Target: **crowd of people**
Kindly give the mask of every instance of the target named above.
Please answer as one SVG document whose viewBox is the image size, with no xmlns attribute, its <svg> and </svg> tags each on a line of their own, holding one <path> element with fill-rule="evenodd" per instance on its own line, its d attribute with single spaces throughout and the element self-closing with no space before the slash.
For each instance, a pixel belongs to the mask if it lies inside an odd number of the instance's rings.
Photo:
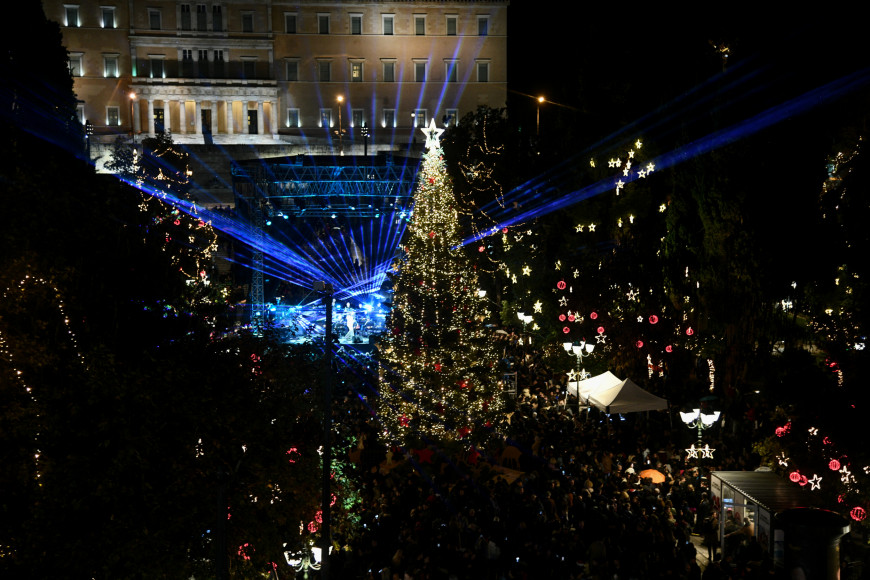
<svg viewBox="0 0 870 580">
<path fill-rule="evenodd" d="M 552 578 L 579 579 L 664 578 L 768 578 L 773 569 L 770 559 L 750 534 L 728 525 L 724 554 L 720 549 L 720 527 L 709 497 L 710 471 L 754 469 L 758 464 L 747 442 L 761 426 L 755 418 L 739 429 L 728 415 L 713 432 L 717 449 L 714 459 L 686 459 L 685 448 L 694 434 L 664 411 L 610 417 L 596 410 L 586 410 L 565 397 L 566 375 L 549 369 L 540 353 L 511 339 L 511 333 L 500 333 L 505 355 L 517 373 L 518 392 L 509 427 L 487 448 L 473 449 L 418 443 L 416 447 L 388 448 L 379 440 L 379 425 L 366 397 L 350 388 L 340 407 L 342 430 L 356 442 L 352 456 L 361 479 L 360 525 L 354 534 L 336 533 L 337 549 L 330 562 L 338 577 L 379 579 Z M 640 474 L 650 468 L 664 475 L 658 484 Z M 707 556 L 699 558 L 693 535 L 707 546 Z"/>
</svg>

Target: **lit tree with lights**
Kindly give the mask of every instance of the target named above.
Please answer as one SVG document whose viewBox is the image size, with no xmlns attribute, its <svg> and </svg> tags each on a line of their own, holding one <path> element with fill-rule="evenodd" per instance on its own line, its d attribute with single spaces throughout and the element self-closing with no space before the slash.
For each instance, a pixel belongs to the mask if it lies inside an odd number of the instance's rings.
<svg viewBox="0 0 870 580">
<path fill-rule="evenodd" d="M 495 368 L 496 354 L 483 325 L 484 305 L 477 296 L 477 276 L 461 249 L 456 204 L 451 183 L 446 171 L 439 137 L 442 132 L 433 123 L 423 131 L 428 139 L 416 191 L 414 217 L 408 229 L 404 260 L 395 266 L 393 307 L 388 323 L 389 334 L 383 346 L 382 359 L 380 414 L 388 440 L 404 443 L 417 439 L 480 441 L 500 419 L 502 406 Z"/>
</svg>

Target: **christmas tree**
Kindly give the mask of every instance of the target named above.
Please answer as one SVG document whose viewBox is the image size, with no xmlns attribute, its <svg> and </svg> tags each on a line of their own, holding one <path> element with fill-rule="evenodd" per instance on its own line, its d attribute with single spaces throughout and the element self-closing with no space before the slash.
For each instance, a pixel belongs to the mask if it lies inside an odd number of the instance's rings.
<svg viewBox="0 0 870 580">
<path fill-rule="evenodd" d="M 441 130 L 433 122 L 423 130 L 426 136 L 426 148 L 416 190 L 413 219 L 408 228 L 404 260 L 395 266 L 393 308 L 388 321 L 389 334 L 382 349 L 380 416 L 384 424 L 387 439 L 403 444 L 416 440 L 480 442 L 495 427 L 502 414 L 501 388 L 498 382 L 495 349 L 483 323 L 485 304 L 478 296 L 476 274 L 461 249 L 456 205 L 451 183 L 446 171 L 440 141 Z"/>
</svg>

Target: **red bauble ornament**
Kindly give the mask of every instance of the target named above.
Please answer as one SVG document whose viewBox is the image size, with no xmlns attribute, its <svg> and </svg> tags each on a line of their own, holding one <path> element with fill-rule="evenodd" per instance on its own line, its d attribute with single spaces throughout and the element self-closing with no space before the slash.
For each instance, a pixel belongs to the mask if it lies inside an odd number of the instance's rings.
<svg viewBox="0 0 870 580">
<path fill-rule="evenodd" d="M 789 478 L 791 482 L 798 483 L 801 479 L 801 475 L 798 471 L 794 471 L 789 474 Z"/>
<path fill-rule="evenodd" d="M 479 252 L 482 253 L 485 251 L 485 247 L 481 245 L 478 249 Z"/>
<path fill-rule="evenodd" d="M 563 314 L 562 313 L 559 317 L 559 320 L 563 322 L 566 320 L 566 316 Z"/>
<path fill-rule="evenodd" d="M 566 287 L 567 286 L 565 281 L 563 280 L 562 280 L 557 283 L 557 288 L 560 290 L 564 290 Z"/>
<path fill-rule="evenodd" d="M 652 324 L 657 324 L 657 323 L 659 320 L 657 316 L 655 315 L 651 315 L 649 318 L 649 322 Z"/>
<path fill-rule="evenodd" d="M 570 328 L 566 326 L 563 329 L 563 333 L 567 334 L 570 333 Z"/>
<path fill-rule="evenodd" d="M 841 464 L 839 460 L 835 459 L 833 459 L 828 463 L 829 468 L 833 471 L 837 471 L 841 468 Z"/>
<path fill-rule="evenodd" d="M 599 334 L 603 334 L 605 330 L 603 326 L 601 326 L 597 328 L 597 333 Z"/>
<path fill-rule="evenodd" d="M 508 228 L 506 227 L 502 229 L 502 233 L 506 234 L 507 232 L 508 234 Z"/>
<path fill-rule="evenodd" d="M 568 315 L 568 317 L 567 317 L 569 322 L 573 322 L 575 319 L 574 315 Z"/>
<path fill-rule="evenodd" d="M 864 520 L 866 517 L 866 512 L 864 508 L 860 506 L 856 506 L 850 511 L 850 515 L 852 519 L 859 522 Z"/>
<path fill-rule="evenodd" d="M 686 330 L 686 335 L 691 336 L 694 334 L 694 330 L 690 327 Z"/>
<path fill-rule="evenodd" d="M 639 340 L 636 343 L 636 347 L 638 348 L 642 348 L 644 344 L 643 341 Z"/>
<path fill-rule="evenodd" d="M 805 475 L 801 475 L 799 483 L 799 485 L 803 486 L 807 485 L 808 481 L 808 479 Z"/>
<path fill-rule="evenodd" d="M 591 320 L 595 320 L 598 318 L 598 314 L 595 312 L 591 312 L 590 314 L 590 318 Z"/>
<path fill-rule="evenodd" d="M 667 345 L 665 349 L 666 352 L 670 353 L 674 350 L 673 349 L 672 345 Z"/>
<path fill-rule="evenodd" d="M 435 235 L 436 235 L 434 231 L 430 231 L 428 235 L 429 235 L 429 237 L 434 239 Z"/>
</svg>

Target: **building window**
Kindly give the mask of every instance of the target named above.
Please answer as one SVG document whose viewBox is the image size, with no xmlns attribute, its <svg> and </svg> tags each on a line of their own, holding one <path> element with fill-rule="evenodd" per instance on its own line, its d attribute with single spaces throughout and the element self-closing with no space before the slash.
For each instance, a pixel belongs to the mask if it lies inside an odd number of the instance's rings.
<svg viewBox="0 0 870 580">
<path fill-rule="evenodd" d="M 331 82 L 331 61 L 318 61 L 318 69 L 319 73 L 318 77 L 320 82 Z"/>
<path fill-rule="evenodd" d="M 242 58 L 243 74 L 243 78 L 248 79 L 252 79 L 256 78 L 256 59 L 250 58 Z"/>
<path fill-rule="evenodd" d="M 458 109 L 447 109 L 443 120 L 443 124 L 448 127 L 453 127 L 457 126 L 458 122 L 459 114 Z"/>
<path fill-rule="evenodd" d="M 202 49 L 197 50 L 197 64 L 198 76 L 201 78 L 206 78 L 210 76 L 208 53 L 208 50 Z"/>
<path fill-rule="evenodd" d="M 425 35 L 426 21 L 425 15 L 414 15 L 414 23 L 415 35 L 420 36 Z"/>
<path fill-rule="evenodd" d="M 116 27 L 115 22 L 115 7 L 111 6 L 101 6 L 101 24 L 103 28 L 108 28 L 112 29 Z"/>
<path fill-rule="evenodd" d="M 351 82 L 362 82 L 363 78 L 363 62 L 350 62 Z"/>
<path fill-rule="evenodd" d="M 207 6 L 204 4 L 197 4 L 197 31 L 207 31 Z"/>
<path fill-rule="evenodd" d="M 150 72 L 150 78 L 165 78 L 164 63 L 163 56 L 149 56 Z"/>
<path fill-rule="evenodd" d="M 395 82 L 395 62 L 392 61 L 388 62 L 383 62 L 383 82 Z"/>
<path fill-rule="evenodd" d="M 454 83 L 458 81 L 458 61 L 455 60 L 445 61 L 446 71 L 445 79 L 450 83 Z"/>
<path fill-rule="evenodd" d="M 188 4 L 181 4 L 180 7 L 180 27 L 182 31 L 191 31 L 191 6 Z"/>
<path fill-rule="evenodd" d="M 332 125 L 332 113 L 331 109 L 320 109 L 320 126 L 324 128 L 330 128 Z"/>
<path fill-rule="evenodd" d="M 71 76 L 75 77 L 79 77 L 83 75 L 83 53 L 70 53 L 69 60 L 69 67 Z"/>
<path fill-rule="evenodd" d="M 427 62 L 414 62 L 415 78 L 415 82 L 426 82 L 426 70 Z"/>
<path fill-rule="evenodd" d="M 458 27 L 458 17 L 455 15 L 448 15 L 446 18 L 446 34 L 449 36 L 456 36 Z"/>
<path fill-rule="evenodd" d="M 182 49 L 182 77 L 194 77 L 194 71 L 193 50 L 189 49 Z"/>
<path fill-rule="evenodd" d="M 103 55 L 104 71 L 104 77 L 109 78 L 116 78 L 119 76 L 118 55 Z"/>
<path fill-rule="evenodd" d="M 383 35 L 394 35 L 394 15 L 382 15 L 383 31 Z"/>
<path fill-rule="evenodd" d="M 286 73 L 287 81 L 292 82 L 296 82 L 299 80 L 298 69 L 298 61 L 286 61 Z"/>
<path fill-rule="evenodd" d="M 213 50 L 214 76 L 220 78 L 224 76 L 225 71 L 224 50 Z"/>
<path fill-rule="evenodd" d="M 162 24 L 161 11 L 158 9 L 149 8 L 148 10 L 149 26 L 151 30 L 161 30 Z"/>
<path fill-rule="evenodd" d="M 213 5 L 213 16 L 212 21 L 213 31 L 220 32 L 224 30 L 223 24 L 222 11 L 222 7 L 219 5 Z"/>
<path fill-rule="evenodd" d="M 352 120 L 351 127 L 355 128 L 364 126 L 364 113 L 363 109 L 352 109 L 352 117 L 351 122 Z"/>
<path fill-rule="evenodd" d="M 423 127 L 427 126 L 427 109 L 415 109 L 412 114 L 413 126 L 416 127 Z"/>
<path fill-rule="evenodd" d="M 284 17 L 285 21 L 285 33 L 290 34 L 297 34 L 297 14 L 293 13 L 285 13 Z"/>
<path fill-rule="evenodd" d="M 396 128 L 396 114 L 395 109 L 383 109 L 383 128 Z"/>
<path fill-rule="evenodd" d="M 300 110 L 297 108 L 287 108 L 287 117 L 286 126 L 291 128 L 295 128 L 300 127 Z"/>
<path fill-rule="evenodd" d="M 330 18 L 329 14 L 317 14 L 318 24 L 318 34 L 330 34 Z"/>
<path fill-rule="evenodd" d="M 478 36 L 488 36 L 489 26 L 489 16 L 478 16 Z"/>
<path fill-rule="evenodd" d="M 83 105 L 78 105 L 76 109 L 76 117 L 80 124 L 83 125 L 85 124 L 84 107 Z"/>
<path fill-rule="evenodd" d="M 489 82 L 489 62 L 477 62 L 477 81 L 482 83 Z"/>
<path fill-rule="evenodd" d="M 108 106 L 106 109 L 106 126 L 120 126 L 120 111 L 118 106 Z"/>
<path fill-rule="evenodd" d="M 64 5 L 65 13 L 65 25 L 68 27 L 80 27 L 79 14 L 79 5 Z"/>
<path fill-rule="evenodd" d="M 243 12 L 241 16 L 242 16 L 242 32 L 249 33 L 254 32 L 254 12 Z"/>
<path fill-rule="evenodd" d="M 353 35 L 362 35 L 362 15 L 358 14 L 350 14 L 350 33 Z"/>
</svg>

